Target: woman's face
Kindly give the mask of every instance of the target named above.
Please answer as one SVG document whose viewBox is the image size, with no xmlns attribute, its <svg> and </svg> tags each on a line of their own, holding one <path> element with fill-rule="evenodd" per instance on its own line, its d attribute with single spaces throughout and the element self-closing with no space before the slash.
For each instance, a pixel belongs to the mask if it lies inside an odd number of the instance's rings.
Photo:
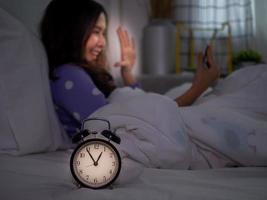
<svg viewBox="0 0 267 200">
<path fill-rule="evenodd" d="M 98 56 L 102 51 L 105 48 L 106 42 L 105 34 L 106 30 L 106 19 L 104 13 L 101 13 L 91 34 L 87 40 L 85 44 L 85 48 L 84 57 L 87 62 L 90 62 L 95 61 Z"/>
</svg>

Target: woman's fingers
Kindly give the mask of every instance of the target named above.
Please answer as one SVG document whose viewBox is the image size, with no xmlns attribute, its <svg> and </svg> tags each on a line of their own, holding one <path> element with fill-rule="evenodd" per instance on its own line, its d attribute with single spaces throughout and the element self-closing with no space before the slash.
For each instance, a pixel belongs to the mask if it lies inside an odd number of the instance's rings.
<svg viewBox="0 0 267 200">
<path fill-rule="evenodd" d="M 123 31 L 121 26 L 117 29 L 117 33 L 118 35 L 121 48 L 122 49 L 127 45 L 127 41 L 124 31 Z"/>
<path fill-rule="evenodd" d="M 209 46 L 207 54 L 207 57 L 209 65 L 211 68 L 213 73 L 214 79 L 217 79 L 220 75 L 220 71 L 216 63 L 215 62 L 213 52 L 213 50 L 211 46 Z"/>
<path fill-rule="evenodd" d="M 209 44 L 207 54 L 207 59 L 210 66 L 213 66 L 214 65 L 213 50 L 211 46 Z"/>
<path fill-rule="evenodd" d="M 204 67 L 203 58 L 203 53 L 201 52 L 198 53 L 198 57 L 197 61 L 198 65 L 197 64 L 198 68 Z"/>
<path fill-rule="evenodd" d="M 122 49 L 123 45 L 124 41 L 122 31 L 120 26 L 117 30 L 117 34 L 119 39 L 119 42 Z"/>
<path fill-rule="evenodd" d="M 131 44 L 128 32 L 126 32 L 128 31 L 123 29 L 123 33 L 125 40 L 125 44 L 126 46 L 130 46 Z"/>
<path fill-rule="evenodd" d="M 117 32 L 119 39 L 121 50 L 121 62 L 116 63 L 114 66 L 132 68 L 135 62 L 136 56 L 135 47 L 135 43 L 133 38 L 130 38 L 128 33 L 127 30 L 120 26 L 119 28 L 118 26 Z"/>
<path fill-rule="evenodd" d="M 118 30 L 117 28 L 117 33 L 118 35 L 121 47 L 127 47 L 131 45 L 131 43 L 128 32 L 123 27 L 119 26 Z"/>
<path fill-rule="evenodd" d="M 114 64 L 114 68 L 115 67 L 128 68 L 130 67 L 128 67 L 129 65 L 128 61 L 119 61 L 121 62 L 117 62 Z"/>
</svg>

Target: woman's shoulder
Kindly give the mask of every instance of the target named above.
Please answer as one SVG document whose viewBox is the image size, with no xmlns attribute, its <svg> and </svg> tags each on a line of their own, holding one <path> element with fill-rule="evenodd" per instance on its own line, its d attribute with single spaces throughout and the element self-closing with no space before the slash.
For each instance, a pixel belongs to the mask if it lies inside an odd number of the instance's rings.
<svg viewBox="0 0 267 200">
<path fill-rule="evenodd" d="M 55 71 L 55 74 L 58 79 L 72 78 L 79 79 L 91 79 L 90 75 L 80 66 L 75 64 L 64 64 L 59 66 L 58 66 Z"/>
<path fill-rule="evenodd" d="M 63 74 L 71 72 L 72 73 L 86 73 L 84 69 L 80 66 L 75 64 L 69 63 L 67 64 L 63 64 L 59 66 L 55 69 L 56 74 Z"/>
<path fill-rule="evenodd" d="M 94 85 L 93 81 L 91 77 L 81 66 L 73 64 L 64 64 L 59 66 L 58 66 L 55 71 L 55 76 L 57 77 L 56 81 L 53 81 L 53 84 L 59 84 L 62 82 L 70 81 L 79 83 L 80 84 L 84 83 L 85 84 L 90 84 Z"/>
</svg>

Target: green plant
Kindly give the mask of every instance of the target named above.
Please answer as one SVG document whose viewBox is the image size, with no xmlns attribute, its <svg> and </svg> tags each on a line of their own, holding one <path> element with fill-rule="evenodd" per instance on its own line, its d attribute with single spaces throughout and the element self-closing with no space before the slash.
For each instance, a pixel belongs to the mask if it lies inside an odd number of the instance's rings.
<svg viewBox="0 0 267 200">
<path fill-rule="evenodd" d="M 234 65 L 238 65 L 244 62 L 251 62 L 258 63 L 262 62 L 262 56 L 257 51 L 253 50 L 244 50 L 239 52 L 233 56 L 233 63 Z"/>
</svg>

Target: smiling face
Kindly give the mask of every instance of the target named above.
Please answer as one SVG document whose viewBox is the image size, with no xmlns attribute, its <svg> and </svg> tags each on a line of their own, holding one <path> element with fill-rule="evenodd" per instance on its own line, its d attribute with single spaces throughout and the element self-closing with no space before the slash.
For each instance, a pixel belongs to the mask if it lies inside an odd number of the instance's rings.
<svg viewBox="0 0 267 200">
<path fill-rule="evenodd" d="M 96 24 L 91 34 L 87 40 L 85 44 L 84 59 L 88 62 L 92 62 L 96 60 L 99 55 L 104 49 L 106 45 L 106 40 L 105 36 L 106 28 L 106 18 L 104 14 L 105 13 L 101 13 L 97 20 Z"/>
</svg>

